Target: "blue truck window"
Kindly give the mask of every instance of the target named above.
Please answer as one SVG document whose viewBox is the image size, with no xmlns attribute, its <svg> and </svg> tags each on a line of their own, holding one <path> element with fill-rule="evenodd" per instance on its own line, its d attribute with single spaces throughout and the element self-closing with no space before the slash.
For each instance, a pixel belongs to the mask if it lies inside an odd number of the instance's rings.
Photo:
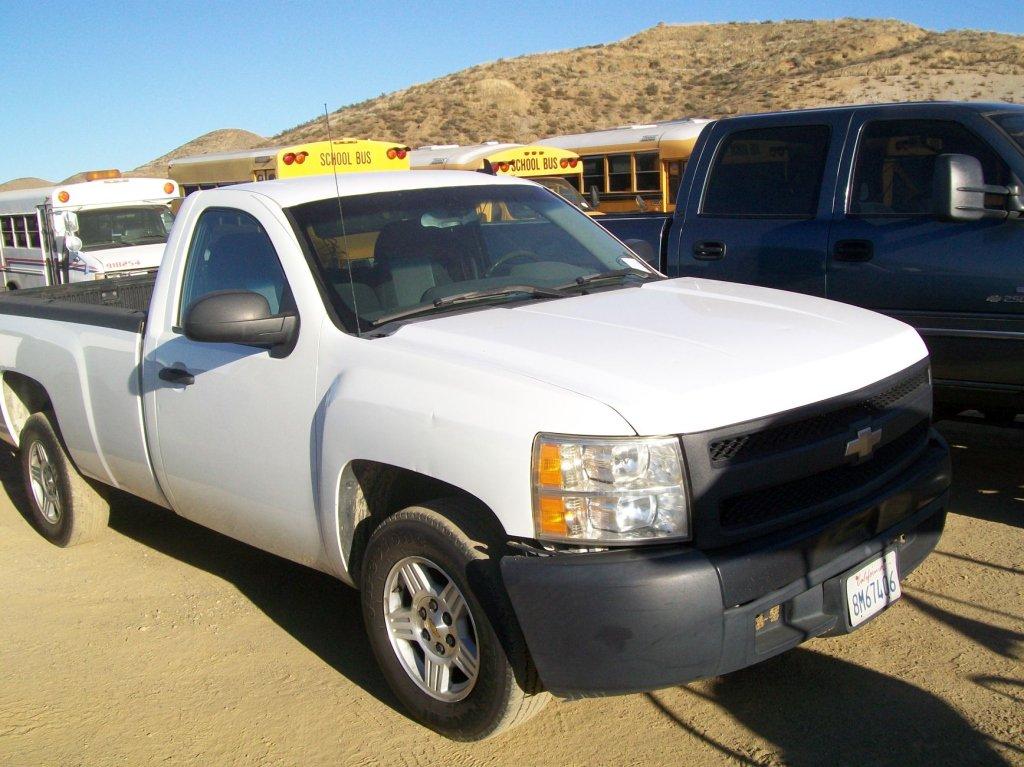
<svg viewBox="0 0 1024 767">
<path fill-rule="evenodd" d="M 829 145 L 830 129 L 824 125 L 770 127 L 738 131 L 728 136 L 722 144 L 712 167 L 701 210 L 701 215 L 740 217 L 813 217 L 816 213 L 824 168 Z"/>
<path fill-rule="evenodd" d="M 1016 110 L 1016 111 L 990 115 L 989 118 L 1003 129 L 1011 139 L 1024 151 L 1024 110 Z"/>
<path fill-rule="evenodd" d="M 958 122 L 945 120 L 881 120 L 867 123 L 860 138 L 849 205 L 850 213 L 862 215 L 932 215 L 932 180 L 935 158 L 941 154 L 955 153 L 974 156 L 982 163 L 986 184 L 1007 184 L 1009 179 L 1009 170 L 1003 161 L 984 141 Z"/>
</svg>

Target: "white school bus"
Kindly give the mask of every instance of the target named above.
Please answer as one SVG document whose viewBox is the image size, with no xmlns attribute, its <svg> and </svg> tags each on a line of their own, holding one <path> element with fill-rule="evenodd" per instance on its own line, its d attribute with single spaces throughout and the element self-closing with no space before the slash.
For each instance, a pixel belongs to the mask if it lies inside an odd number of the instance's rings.
<svg viewBox="0 0 1024 767">
<path fill-rule="evenodd" d="M 638 208 L 638 196 L 648 208 L 663 212 L 672 212 L 685 165 L 702 129 L 709 121 L 705 119 L 685 119 L 644 125 L 634 125 L 585 133 L 553 137 L 536 141 L 538 145 L 567 149 L 580 154 L 582 169 L 582 192 L 589 196 L 596 190 L 601 212 L 631 212 Z"/>
<path fill-rule="evenodd" d="M 370 171 L 409 170 L 409 147 L 393 142 L 347 138 L 282 147 L 266 148 L 204 155 L 173 159 L 168 162 L 168 176 L 179 184 L 186 195 L 194 191 L 241 183 L 324 174 Z"/>
<path fill-rule="evenodd" d="M 487 142 L 477 145 L 433 145 L 417 148 L 410 153 L 410 165 L 413 170 L 435 170 L 439 169 L 481 171 L 500 176 L 508 175 L 527 178 L 548 187 L 585 211 L 591 210 L 591 206 L 580 193 L 583 178 L 580 157 L 574 152 L 553 147 L 493 142 Z"/>
<path fill-rule="evenodd" d="M 117 170 L 88 172 L 84 182 L 0 193 L 0 268 L 6 290 L 45 286 L 101 277 L 145 272 L 158 268 L 174 217 L 172 207 L 180 198 L 179 185 L 166 179 L 146 178 L 122 178 Z"/>
</svg>

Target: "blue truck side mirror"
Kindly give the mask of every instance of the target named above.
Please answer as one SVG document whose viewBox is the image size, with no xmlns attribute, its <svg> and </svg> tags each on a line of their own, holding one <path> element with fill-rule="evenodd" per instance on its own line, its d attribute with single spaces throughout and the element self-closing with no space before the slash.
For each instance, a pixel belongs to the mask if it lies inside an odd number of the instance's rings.
<svg viewBox="0 0 1024 767">
<path fill-rule="evenodd" d="M 985 184 L 981 162 L 975 157 L 962 154 L 944 154 L 936 157 L 933 175 L 932 195 L 933 211 L 940 220 L 952 222 L 976 221 L 985 218 L 1018 218 L 1020 214 L 1020 194 L 1016 187 Z M 985 195 L 1000 195 L 1008 198 L 1006 210 L 985 208 Z"/>
</svg>

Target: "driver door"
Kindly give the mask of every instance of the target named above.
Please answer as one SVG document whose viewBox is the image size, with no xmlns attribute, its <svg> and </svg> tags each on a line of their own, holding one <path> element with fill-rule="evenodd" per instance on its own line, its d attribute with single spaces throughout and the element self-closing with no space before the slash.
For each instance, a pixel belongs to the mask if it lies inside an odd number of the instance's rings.
<svg viewBox="0 0 1024 767">
<path fill-rule="evenodd" d="M 311 447 L 317 327 L 300 328 L 297 345 L 284 356 L 272 355 L 268 348 L 238 344 L 199 342 L 186 338 L 181 327 L 188 307 L 208 293 L 223 290 L 252 290 L 266 296 L 272 312 L 287 310 L 292 302 L 291 284 L 298 275 L 288 275 L 277 253 L 295 244 L 282 225 L 253 199 L 239 205 L 238 195 L 231 195 L 232 207 L 208 207 L 198 212 L 177 296 L 164 309 L 166 319 L 145 360 L 145 382 L 155 414 L 154 462 L 161 485 L 178 514 L 252 545 L 310 565 L 320 557 L 321 541 L 314 507 Z"/>
</svg>

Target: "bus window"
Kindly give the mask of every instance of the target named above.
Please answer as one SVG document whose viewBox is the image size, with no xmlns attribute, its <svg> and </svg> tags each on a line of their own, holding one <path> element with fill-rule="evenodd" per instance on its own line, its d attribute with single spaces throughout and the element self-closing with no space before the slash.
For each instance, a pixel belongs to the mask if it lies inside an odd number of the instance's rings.
<svg viewBox="0 0 1024 767">
<path fill-rule="evenodd" d="M 674 205 L 678 197 L 678 193 L 681 180 L 685 167 L 687 161 L 670 161 L 664 163 L 664 167 L 668 180 L 667 190 L 668 198 L 666 201 L 668 205 Z"/>
<path fill-rule="evenodd" d="M 28 232 L 28 247 L 35 248 L 41 247 L 40 242 L 39 222 L 37 218 L 33 216 L 26 217 L 26 221 Z"/>
<path fill-rule="evenodd" d="M 0 228 L 2 228 L 2 240 L 5 247 L 15 247 L 13 217 L 9 216 L 3 216 L 0 220 Z"/>
<path fill-rule="evenodd" d="M 608 157 L 608 190 L 611 192 L 626 192 L 631 191 L 632 184 L 631 161 L 630 155 L 616 155 Z"/>
<path fill-rule="evenodd" d="M 584 187 L 583 192 L 588 195 L 592 188 L 596 187 L 599 192 L 605 190 L 604 175 L 604 163 L 605 159 L 602 155 L 593 157 L 586 157 L 582 159 L 583 167 L 583 181 Z"/>
<path fill-rule="evenodd" d="M 660 175 L 658 165 L 658 152 L 650 153 L 639 153 L 635 155 L 636 178 L 636 191 L 660 191 Z"/>
</svg>

